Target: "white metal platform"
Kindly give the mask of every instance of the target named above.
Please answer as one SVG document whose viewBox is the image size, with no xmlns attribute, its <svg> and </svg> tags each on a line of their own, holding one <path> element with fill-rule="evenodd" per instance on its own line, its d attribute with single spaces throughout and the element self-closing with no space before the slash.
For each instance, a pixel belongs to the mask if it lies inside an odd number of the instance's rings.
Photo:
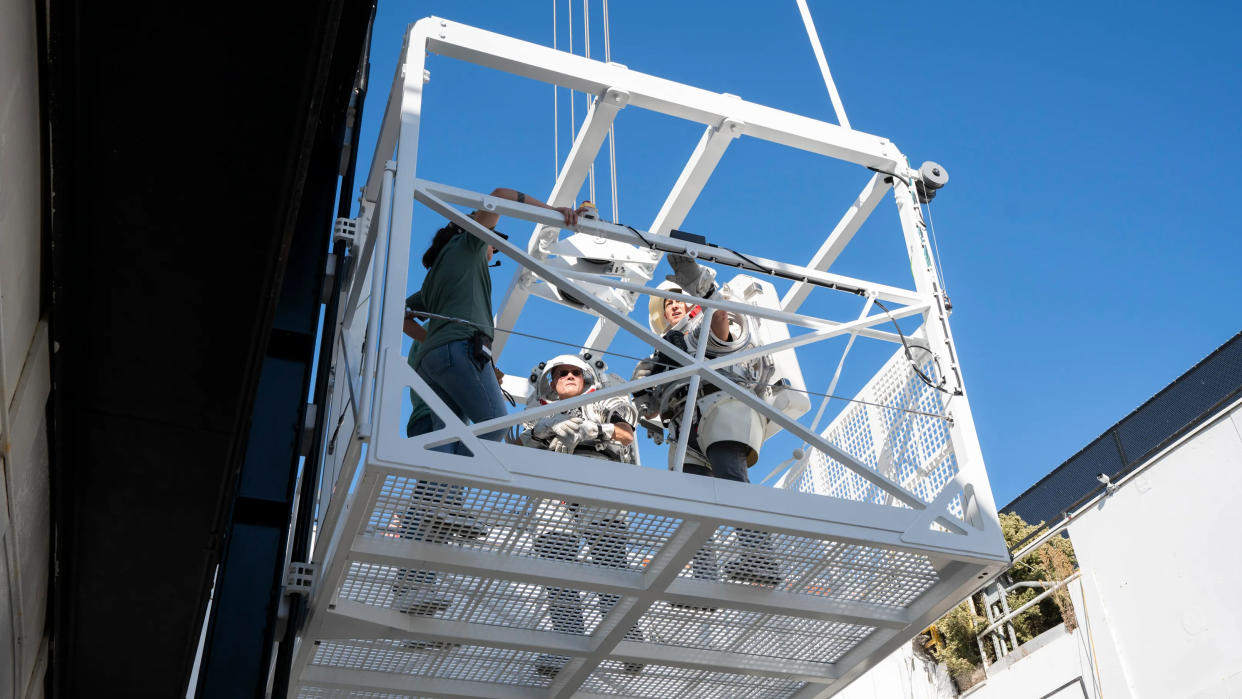
<svg viewBox="0 0 1242 699">
<path fill-rule="evenodd" d="M 1008 563 L 911 177 L 919 175 L 888 140 L 430 17 L 412 26 L 389 101 L 356 232 L 359 267 L 346 292 L 330 415 L 342 415 L 327 449 L 310 620 L 302 627 L 292 683 L 300 697 L 828 697 L 918 631 Z M 407 365 L 401 351 L 401 324 L 414 206 L 424 206 L 488 241 L 523 266 L 498 314 L 497 328 L 520 328 L 519 311 L 533 294 L 542 304 L 566 290 L 599 320 L 582 346 L 606 347 L 618 331 L 629 333 L 675 357 L 683 367 L 577 399 L 582 402 L 679 378 L 711 384 L 762 411 L 809 447 L 776 488 L 709 479 L 650 467 L 633 467 L 479 440 L 476 436 L 570 404 L 572 400 L 476 425 L 461 424 Z M 571 206 L 608 128 L 623 108 L 647 109 L 705 124 L 703 137 L 659 214 L 646 230 L 584 220 L 577 230 L 608 254 L 607 271 L 556 254 L 568 237 L 550 211 L 416 178 L 424 52 L 431 52 L 598 95 L 548 202 Z M 677 351 L 647 329 L 642 311 L 630 313 L 664 252 L 680 252 L 789 286 L 779 309 L 744 306 L 744 311 L 789 324 L 791 336 L 756 352 L 797 351 L 800 361 L 837 362 L 819 349 L 832 337 L 890 344 L 896 352 L 853 403 L 821 433 L 773 408 L 717 373 L 738 356 L 714 360 Z M 870 167 L 877 171 L 811 262 L 797 264 L 666 237 L 681 222 L 730 142 L 745 135 Z M 914 276 L 910 290 L 830 273 L 829 266 L 891 189 Z M 462 213 L 479 207 L 540 224 L 526 248 L 501 239 Z M 413 388 L 449 425 L 440 431 L 407 440 L 402 419 L 403 392 Z M 797 312 L 811 291 L 818 294 L 854 294 L 863 312 L 840 320 Z M 764 532 L 780 568 L 779 585 L 746 582 L 758 534 Z M 910 316 L 924 321 L 905 350 L 893 322 Z M 452 440 L 467 446 L 470 458 L 427 450 Z M 939 386 L 920 380 L 914 363 Z M 702 576 L 712 558 L 718 574 Z"/>
</svg>

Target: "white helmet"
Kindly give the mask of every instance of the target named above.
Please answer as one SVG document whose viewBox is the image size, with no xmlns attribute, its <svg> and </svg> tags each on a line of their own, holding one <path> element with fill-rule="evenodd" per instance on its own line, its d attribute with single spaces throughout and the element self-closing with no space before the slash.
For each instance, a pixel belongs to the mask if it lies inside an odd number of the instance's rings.
<svg viewBox="0 0 1242 699">
<path fill-rule="evenodd" d="M 595 369 L 581 357 L 564 353 L 533 367 L 529 378 L 535 385 L 535 390 L 532 395 L 541 403 L 547 403 L 560 399 L 554 388 L 553 370 L 557 367 L 566 365 L 576 367 L 582 371 L 583 379 L 583 393 L 589 392 L 598 387 L 600 383 L 599 376 Z"/>
<path fill-rule="evenodd" d="M 649 298 L 649 328 L 658 335 L 663 335 L 670 327 L 664 315 L 665 301 L 669 300 L 664 297 L 652 294 Z M 658 285 L 658 289 L 679 293 L 686 293 L 682 289 L 670 281 L 663 281 Z M 687 317 L 693 317 L 702 311 L 698 305 L 692 306 L 688 305 Z"/>
</svg>

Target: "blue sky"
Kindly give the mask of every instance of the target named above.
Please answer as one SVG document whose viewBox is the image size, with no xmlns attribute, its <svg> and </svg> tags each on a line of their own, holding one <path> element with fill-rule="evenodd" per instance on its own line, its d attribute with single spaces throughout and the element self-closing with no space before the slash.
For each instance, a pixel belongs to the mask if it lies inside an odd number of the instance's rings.
<svg viewBox="0 0 1242 699">
<path fill-rule="evenodd" d="M 951 321 L 996 502 L 1003 505 L 1242 328 L 1238 194 L 1229 168 L 1242 157 L 1242 47 L 1221 31 L 1240 25 L 1242 10 L 1230 3 L 1198 3 L 1189 8 L 1154 2 L 882 4 L 813 1 L 809 3 L 852 127 L 893 140 L 914 164 L 931 159 L 945 165 L 952 180 L 931 206 L 946 285 L 955 306 Z M 834 115 L 793 0 L 769 3 L 632 2 L 611 2 L 611 58 L 636 70 L 835 123 Z M 569 147 L 568 92 L 560 91 L 559 148 L 554 151 L 553 88 L 439 57 L 430 57 L 418 175 L 479 191 L 507 185 L 544 198 L 555 180 L 555 152 L 563 159 Z M 871 175 L 865 170 L 744 138 L 733 144 L 683 227 L 743 251 L 799 263 L 808 259 Z M 365 110 L 359 178 L 362 183 L 407 23 L 431 14 L 549 46 L 553 43 L 552 2 L 405 2 L 381 0 L 375 24 L 370 92 Z M 628 108 L 616 120 L 621 221 L 647 228 L 703 130 L 699 126 Z M 886 199 L 833 271 L 910 285 L 892 200 Z M 528 307 L 520 329 L 578 342 L 586 338 L 586 317 L 542 304 Z M 532 342 L 507 349 L 501 369 L 522 375 L 538 357 L 562 350 Z M 809 389 L 824 390 L 842 344 L 822 355 L 831 367 L 806 366 Z M 439 222 L 417 206 L 413 247 L 419 256 Z M 592 57 L 603 54 L 602 5 L 591 2 Z M 764 449 L 764 469 L 787 457 L 793 441 L 776 438 Z M 599 160 L 596 199 L 609 212 L 607 159 Z M 517 264 L 508 261 L 495 274 L 496 306 Z M 558 1 L 559 48 L 567 48 L 567 4 Z M 574 2 L 575 52 L 582 53 L 582 2 Z M 524 241 L 530 226 L 503 221 L 500 228 Z M 645 447 L 644 463 L 662 468 L 662 449 Z M 645 354 L 638 345 L 618 340 L 613 349 Z M 615 358 L 613 368 L 627 376 L 633 362 Z M 862 350 L 859 365 L 880 357 Z M 576 96 L 579 123 L 585 102 Z"/>
</svg>

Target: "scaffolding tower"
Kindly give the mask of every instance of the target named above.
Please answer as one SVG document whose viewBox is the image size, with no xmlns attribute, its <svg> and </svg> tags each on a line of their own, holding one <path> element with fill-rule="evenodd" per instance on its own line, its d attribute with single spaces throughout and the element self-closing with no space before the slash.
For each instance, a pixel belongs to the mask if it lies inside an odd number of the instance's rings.
<svg viewBox="0 0 1242 699">
<path fill-rule="evenodd" d="M 313 561 L 292 563 L 309 587 L 310 613 L 299 634 L 291 684 L 299 697 L 829 697 L 1008 564 L 918 199 L 920 175 L 889 140 L 433 17 L 412 25 L 393 84 L 358 217 L 337 227 L 358 254 L 341 303 L 329 415 L 341 415 L 326 446 Z M 432 53 L 596 95 L 547 203 L 571 207 L 610 126 L 624 108 L 650 110 L 705 125 L 703 135 L 653 223 L 645 230 L 585 218 L 571 232 L 553 211 L 417 178 L 425 54 Z M 580 309 L 598 318 L 583 347 L 606 347 L 618 332 L 628 332 L 682 364 L 661 374 L 474 425 L 460 422 L 403 358 L 401 336 L 414 210 L 419 205 L 455 223 L 522 265 L 497 315 L 498 328 L 520 328 L 520 311 L 532 296 Z M 609 463 L 479 439 L 484 434 L 577 404 L 687 378 L 694 387 L 709 384 L 745 403 L 808 446 L 775 488 Z M 871 179 L 809 262 L 797 264 L 668 236 L 681 223 L 730 143 L 744 135 L 870 168 Z M 853 403 L 821 433 L 730 381 L 719 370 L 742 359 L 681 352 L 631 316 L 640 293 L 682 299 L 785 323 L 792 331 L 752 351 L 752 355 L 793 354 L 805 358 L 830 337 L 889 343 L 895 352 Z M 891 192 L 912 271 L 912 289 L 828 272 L 864 221 Z M 689 297 L 648 284 L 664 253 L 676 253 L 789 287 L 776 305 Z M 782 573 L 779 585 L 694 577 L 695 559 L 712 554 L 722 567 L 746 565 L 750 536 L 758 531 L 769 541 Z M 413 389 L 447 425 L 435 433 L 405 438 L 402 393 Z M 538 224 L 526 246 L 513 244 L 465 215 L 474 208 Z M 863 312 L 842 320 L 798 312 L 810 293 L 856 295 Z M 538 543 L 550 532 L 572 543 L 553 557 Z M 452 441 L 465 445 L 470 457 L 430 450 Z M 576 610 L 576 626 L 552 623 L 565 608 Z M 893 329 L 900 319 L 922 319 L 913 333 Z M 493 351 L 503 352 L 505 333 L 498 333 Z"/>
</svg>

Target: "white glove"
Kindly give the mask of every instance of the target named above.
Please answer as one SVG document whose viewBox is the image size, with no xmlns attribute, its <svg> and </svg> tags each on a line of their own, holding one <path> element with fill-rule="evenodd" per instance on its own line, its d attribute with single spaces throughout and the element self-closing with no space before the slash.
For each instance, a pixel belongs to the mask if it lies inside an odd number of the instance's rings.
<svg viewBox="0 0 1242 699">
<path fill-rule="evenodd" d="M 547 440 L 552 439 L 555 435 L 555 428 L 559 423 L 571 421 L 562 413 L 557 413 L 540 418 L 530 429 L 531 435 L 540 440 Z"/>
<path fill-rule="evenodd" d="M 704 298 L 708 298 L 715 287 L 715 270 L 700 265 L 690 256 L 678 254 L 668 254 L 669 265 L 674 269 L 674 275 L 667 275 L 666 279 L 675 284 L 688 294 Z"/>
<path fill-rule="evenodd" d="M 555 438 L 566 451 L 565 453 L 571 453 L 580 444 L 597 444 L 601 442 L 611 440 L 615 434 L 615 428 L 612 424 L 606 425 L 579 417 L 575 417 L 560 423 L 553 428 L 556 436 Z"/>
</svg>

